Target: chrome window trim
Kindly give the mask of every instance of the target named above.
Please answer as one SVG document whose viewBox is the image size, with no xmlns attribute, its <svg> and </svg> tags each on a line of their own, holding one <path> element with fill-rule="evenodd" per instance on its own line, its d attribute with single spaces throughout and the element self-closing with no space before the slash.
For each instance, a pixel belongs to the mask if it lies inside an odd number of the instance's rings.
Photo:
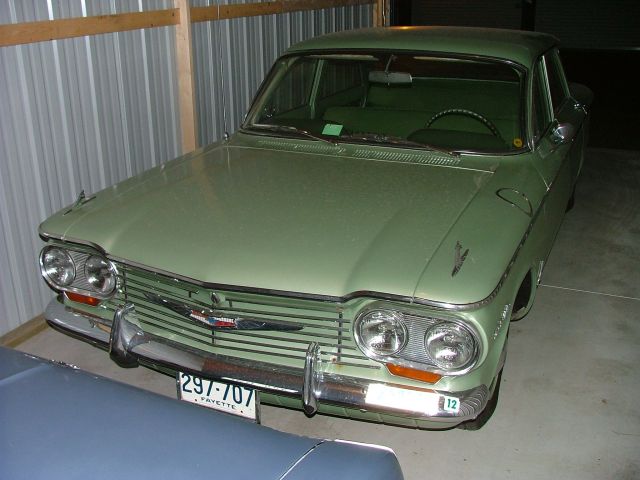
<svg viewBox="0 0 640 480">
<path fill-rule="evenodd" d="M 562 110 L 567 101 L 571 100 L 571 94 L 568 85 L 564 69 L 560 61 L 558 49 L 557 48 L 553 48 L 542 55 L 546 81 L 548 89 L 548 97 L 553 119 L 556 119 L 556 114 Z M 555 68 L 562 75 L 559 75 L 560 85 L 562 91 L 564 95 L 562 100 L 559 105 L 553 105 L 553 100 L 551 94 L 551 89 L 549 79 L 549 68 Z"/>
<path fill-rule="evenodd" d="M 425 55 L 444 58 L 454 56 L 461 59 L 473 60 L 503 64 L 511 67 L 522 74 L 521 84 L 520 121 L 523 135 L 528 135 L 527 127 L 526 102 L 526 89 L 528 70 L 523 64 L 503 58 L 489 56 L 448 52 L 435 52 L 428 50 L 370 48 L 350 48 L 344 49 L 334 48 L 329 50 L 321 49 L 299 50 L 284 54 L 277 58 L 272 67 L 255 94 L 238 130 L 246 135 L 257 135 L 261 133 L 266 136 L 273 136 L 283 138 L 293 138 L 282 132 L 258 132 L 251 130 L 249 120 L 257 114 L 258 106 L 258 99 L 262 96 L 267 85 L 275 74 L 275 67 L 277 62 L 289 57 L 325 54 L 329 51 L 337 53 L 360 51 L 401 53 L 409 55 Z M 515 155 L 532 151 L 528 141 L 523 141 L 523 147 L 516 150 L 504 152 L 499 152 L 468 150 L 455 150 L 456 153 L 480 156 Z M 386 145 L 392 148 L 399 148 L 406 149 L 411 148 L 416 149 L 416 147 Z M 366 145 L 371 145 L 371 143 L 360 143 Z"/>
</svg>

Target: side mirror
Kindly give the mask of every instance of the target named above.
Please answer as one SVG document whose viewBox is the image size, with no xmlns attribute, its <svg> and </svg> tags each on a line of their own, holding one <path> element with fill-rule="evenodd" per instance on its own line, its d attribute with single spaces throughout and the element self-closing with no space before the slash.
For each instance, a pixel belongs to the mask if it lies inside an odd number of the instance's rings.
<svg viewBox="0 0 640 480">
<path fill-rule="evenodd" d="M 551 134 L 551 138 L 553 142 L 557 145 L 565 144 L 572 141 L 576 132 L 575 128 L 572 124 L 566 123 L 562 123 L 557 125 L 552 129 Z"/>
</svg>

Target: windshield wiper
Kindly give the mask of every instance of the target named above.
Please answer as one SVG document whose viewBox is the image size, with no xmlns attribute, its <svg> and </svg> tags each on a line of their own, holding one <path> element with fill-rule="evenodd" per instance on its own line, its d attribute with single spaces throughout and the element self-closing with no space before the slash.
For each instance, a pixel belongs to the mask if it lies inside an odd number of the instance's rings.
<svg viewBox="0 0 640 480">
<path fill-rule="evenodd" d="M 320 141 L 328 143 L 337 147 L 337 143 L 309 132 L 305 130 L 292 126 L 287 125 L 271 124 L 252 124 L 248 126 L 250 129 L 265 130 L 276 132 L 288 132 L 302 135 L 309 138 Z"/>
<path fill-rule="evenodd" d="M 357 133 L 353 134 L 343 135 L 339 138 L 346 139 L 368 141 L 379 143 L 384 143 L 393 145 L 423 148 L 456 157 L 461 155 L 459 152 L 430 144 L 408 140 L 401 137 L 372 133 Z"/>
</svg>

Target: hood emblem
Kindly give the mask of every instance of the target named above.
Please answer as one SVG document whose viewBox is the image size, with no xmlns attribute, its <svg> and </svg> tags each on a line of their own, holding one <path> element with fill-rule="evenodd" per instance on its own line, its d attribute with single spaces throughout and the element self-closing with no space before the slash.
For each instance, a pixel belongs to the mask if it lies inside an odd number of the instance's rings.
<svg viewBox="0 0 640 480">
<path fill-rule="evenodd" d="M 241 317 L 234 315 L 229 315 L 223 312 L 213 310 L 206 308 L 199 308 L 171 300 L 154 293 L 146 292 L 143 294 L 150 302 L 164 307 L 186 318 L 208 327 L 214 330 L 251 330 L 284 331 L 297 331 L 303 329 L 303 325 L 285 322 L 282 322 L 252 318 Z"/>
<path fill-rule="evenodd" d="M 455 252 L 454 267 L 451 274 L 452 277 L 456 275 L 460 270 L 469 252 L 469 249 L 466 249 L 462 254 L 462 247 L 461 243 L 457 240 L 455 247 Z"/>
<path fill-rule="evenodd" d="M 75 202 L 62 214 L 64 216 L 71 212 L 75 209 L 87 203 L 96 198 L 96 195 L 94 195 L 87 197 L 84 190 L 82 190 L 79 195 Z"/>
</svg>

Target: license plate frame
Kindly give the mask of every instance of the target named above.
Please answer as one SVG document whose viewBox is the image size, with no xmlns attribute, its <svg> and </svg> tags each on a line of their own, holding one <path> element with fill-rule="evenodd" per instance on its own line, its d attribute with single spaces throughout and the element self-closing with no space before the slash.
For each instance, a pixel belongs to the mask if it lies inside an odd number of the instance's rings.
<svg viewBox="0 0 640 480">
<path fill-rule="evenodd" d="M 208 379 L 186 372 L 176 371 L 176 385 L 178 399 L 190 403 L 246 419 L 255 423 L 260 423 L 260 406 L 259 391 L 252 388 L 227 382 L 221 382 Z"/>
</svg>

